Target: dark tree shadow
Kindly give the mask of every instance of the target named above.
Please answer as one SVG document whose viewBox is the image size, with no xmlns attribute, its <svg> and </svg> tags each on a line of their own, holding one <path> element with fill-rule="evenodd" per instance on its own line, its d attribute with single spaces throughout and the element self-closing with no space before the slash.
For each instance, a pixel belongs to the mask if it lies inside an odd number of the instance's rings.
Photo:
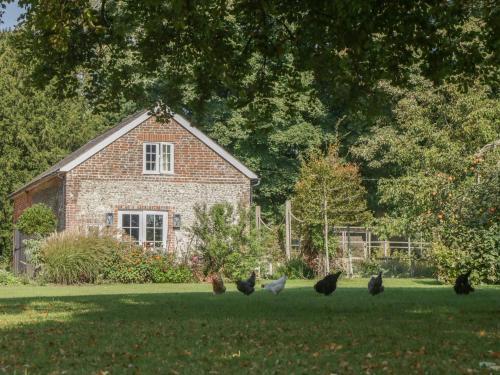
<svg viewBox="0 0 500 375">
<path fill-rule="evenodd" d="M 4 368 L 8 373 L 19 372 L 28 364 L 31 373 L 67 372 L 72 373 L 96 373 L 100 370 L 115 372 L 165 373 L 169 367 L 179 373 L 198 373 L 211 371 L 240 373 L 242 368 L 262 371 L 273 367 L 278 373 L 289 371 L 288 363 L 297 359 L 310 366 L 303 373 L 314 372 L 313 366 L 334 371 L 340 359 L 356 358 L 352 365 L 352 372 L 360 372 L 367 355 L 379 351 L 398 369 L 411 364 L 408 358 L 397 359 L 394 354 L 404 349 L 413 352 L 425 347 L 438 359 L 440 345 L 471 353 L 464 361 L 467 365 L 479 355 L 493 349 L 494 336 L 478 336 L 478 332 L 494 332 L 500 307 L 500 291 L 496 289 L 482 289 L 464 298 L 455 295 L 452 288 L 421 287 L 411 288 L 388 288 L 381 295 L 371 296 L 365 288 L 340 287 L 329 297 L 315 293 L 312 287 L 289 288 L 277 297 L 260 289 L 248 297 L 232 290 L 221 296 L 213 296 L 207 286 L 207 292 L 173 293 L 142 293 L 21 298 L 0 298 L 0 317 L 20 320 L 18 324 L 4 324 L 0 331 L 0 371 Z M 326 350 L 325 357 L 311 355 Z M 428 372 L 440 372 L 440 368 L 428 368 Z M 335 346 L 345 348 L 337 353 Z"/>
</svg>

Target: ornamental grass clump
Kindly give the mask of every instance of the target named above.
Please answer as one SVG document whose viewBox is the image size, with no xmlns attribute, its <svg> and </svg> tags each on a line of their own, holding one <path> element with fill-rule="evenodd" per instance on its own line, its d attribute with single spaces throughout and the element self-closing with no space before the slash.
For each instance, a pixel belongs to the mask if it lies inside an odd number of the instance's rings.
<svg viewBox="0 0 500 375">
<path fill-rule="evenodd" d="M 92 231 L 74 230 L 54 234 L 47 238 L 44 242 L 41 249 L 41 256 L 43 263 L 43 276 L 46 282 L 50 282 L 63 284 L 92 283 L 96 281 L 103 272 L 106 265 L 116 252 L 120 252 L 124 246 L 131 246 L 120 241 L 115 234 L 110 231 Z"/>
</svg>

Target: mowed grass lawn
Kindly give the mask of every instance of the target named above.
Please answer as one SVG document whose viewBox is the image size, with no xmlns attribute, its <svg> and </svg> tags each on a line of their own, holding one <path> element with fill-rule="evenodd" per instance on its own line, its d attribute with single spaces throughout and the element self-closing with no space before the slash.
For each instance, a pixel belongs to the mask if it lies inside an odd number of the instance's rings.
<svg viewBox="0 0 500 375">
<path fill-rule="evenodd" d="M 480 362 L 500 363 L 500 287 L 480 287 L 470 296 L 456 296 L 450 286 L 437 285 L 431 280 L 385 280 L 386 291 L 382 295 L 371 297 L 366 290 L 367 279 L 350 280 L 340 279 L 336 293 L 329 297 L 320 296 L 312 290 L 313 281 L 290 281 L 282 295 L 275 296 L 260 289 L 248 297 L 238 293 L 232 284 L 225 295 L 212 296 L 210 284 L 177 284 L 74 286 L 20 286 L 0 287 L 0 373 L 34 374 L 151 373 L 194 374 L 209 373 L 218 374 L 245 373 L 267 374 L 392 373 L 489 373 L 493 370 L 480 369 Z"/>
</svg>

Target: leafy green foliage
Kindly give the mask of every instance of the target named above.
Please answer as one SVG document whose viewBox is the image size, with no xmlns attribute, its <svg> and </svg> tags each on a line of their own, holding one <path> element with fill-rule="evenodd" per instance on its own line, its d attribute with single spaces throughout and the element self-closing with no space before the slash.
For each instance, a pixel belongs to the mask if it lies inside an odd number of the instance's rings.
<svg viewBox="0 0 500 375">
<path fill-rule="evenodd" d="M 231 150 L 261 177 L 261 182 L 256 191 L 255 197 L 266 211 L 277 210 L 277 206 L 283 203 L 292 192 L 298 176 L 301 158 L 323 146 L 331 136 L 327 128 L 329 122 L 327 110 L 319 98 L 318 92 L 314 87 L 314 80 L 311 72 L 300 72 L 293 69 L 289 56 L 283 63 L 287 65 L 287 70 L 277 81 L 272 83 L 266 95 L 256 93 L 251 102 L 239 105 L 234 104 L 234 100 L 214 93 L 193 116 L 194 122 L 202 125 L 209 135 Z M 244 78 L 245 91 L 251 91 L 262 79 L 262 74 L 253 72 Z M 251 64 L 257 65 L 257 59 L 252 59 Z"/>
<path fill-rule="evenodd" d="M 411 86 L 411 65 L 421 63 L 424 75 L 437 83 L 452 78 L 462 87 L 472 86 L 477 78 L 498 89 L 498 65 L 495 59 L 497 48 L 495 8 L 490 2 L 416 2 L 394 5 L 342 0 L 336 2 L 298 1 L 274 1 L 263 4 L 237 0 L 229 4 L 207 0 L 185 3 L 176 1 L 135 3 L 114 1 L 61 3 L 55 0 L 42 3 L 33 0 L 24 0 L 20 3 L 28 7 L 26 21 L 17 38 L 25 60 L 35 66 L 32 72 L 36 82 L 44 85 L 54 81 L 63 95 L 84 95 L 96 105 L 108 107 L 125 97 L 140 106 L 153 107 L 158 101 L 186 115 L 258 173 L 263 179 L 254 196 L 266 212 L 279 216 L 277 207 L 289 197 L 297 180 L 300 158 L 313 149 L 325 146 L 331 138 L 342 143 L 341 152 L 349 157 L 349 147 L 373 125 L 373 117 L 385 110 L 384 96 L 374 85 L 381 79 L 390 79 L 397 85 Z"/>
<path fill-rule="evenodd" d="M 24 240 L 24 246 L 25 244 L 24 253 L 26 257 L 26 262 L 32 265 L 37 269 L 43 263 L 41 251 L 44 240 L 40 237 L 33 238 Z"/>
<path fill-rule="evenodd" d="M 162 254 L 136 247 L 122 249 L 114 253 L 110 260 L 106 263 L 103 274 L 103 279 L 108 281 L 124 283 L 145 283 L 149 282 L 158 283 L 185 283 L 193 280 L 193 274 L 190 268 L 184 264 L 176 264 L 172 258 Z"/>
<path fill-rule="evenodd" d="M 56 233 L 46 239 L 42 245 L 41 254 L 43 264 L 42 273 L 44 281 L 65 284 L 69 284 L 95 282 L 105 270 L 105 264 L 110 260 L 114 253 L 118 252 L 125 246 L 130 246 L 121 242 L 111 233 L 106 232 L 98 233 L 93 231 L 86 233 L 75 231 L 64 231 L 66 232 Z"/>
<path fill-rule="evenodd" d="M 370 277 L 377 274 L 382 270 L 384 278 L 409 278 L 413 277 L 418 278 L 436 278 L 436 268 L 432 259 L 424 258 L 408 257 L 405 253 L 401 253 L 394 257 L 379 259 L 368 259 L 360 262 L 355 271 L 357 273 L 363 277 Z"/>
<path fill-rule="evenodd" d="M 12 206 L 8 195 L 25 183 L 57 162 L 101 131 L 116 119 L 109 114 L 105 116 L 93 113 L 97 108 L 91 108 L 85 98 L 80 95 L 67 99 L 56 99 L 57 90 L 49 81 L 44 89 L 36 88 L 29 79 L 33 68 L 32 63 L 21 63 L 19 55 L 22 51 L 22 45 L 13 45 L 13 33 L 0 33 L 0 169 L 2 173 L 0 180 L 0 253 L 10 253 L 12 245 Z"/>
<path fill-rule="evenodd" d="M 351 151 L 363 161 L 365 167 L 380 171 L 384 176 L 378 183 L 379 202 L 387 214 L 376 222 L 375 229 L 382 235 L 404 235 L 419 238 L 420 235 L 435 243 L 436 257 L 440 276 L 448 281 L 463 269 L 473 269 L 476 279 L 486 282 L 498 282 L 498 225 L 499 167 L 500 153 L 493 146 L 490 151 L 479 152 L 484 146 L 498 139 L 499 133 L 500 103 L 487 86 L 476 84 L 466 93 L 462 92 L 456 84 L 448 83 L 438 87 L 418 75 L 412 75 L 413 89 L 399 89 L 383 81 L 379 87 L 389 93 L 394 102 L 392 114 L 381 118 L 368 136 L 362 138 L 358 146 Z"/>
<path fill-rule="evenodd" d="M 29 236 L 36 235 L 43 237 L 46 236 L 55 231 L 57 223 L 56 217 L 52 209 L 43 203 L 37 203 L 23 211 L 16 224 L 16 228 L 24 234 Z"/>
<path fill-rule="evenodd" d="M 2 269 L 0 269 L 0 285 L 13 285 L 22 284 L 22 280 L 20 279 L 10 272 L 6 270 Z"/>
<path fill-rule="evenodd" d="M 404 82 L 407 66 L 420 59 L 424 61 L 427 74 L 436 80 L 459 73 L 475 74 L 478 64 L 495 69 L 495 31 L 496 23 L 494 3 L 444 2 L 432 3 L 420 1 L 401 4 L 383 3 L 368 3 L 362 0 L 329 2 L 279 0 L 263 4 L 239 0 L 230 4 L 208 0 L 187 3 L 174 1 L 161 2 L 71 2 L 23 0 L 19 4 L 28 7 L 21 40 L 29 52 L 26 57 L 36 62 L 36 77 L 45 81 L 57 76 L 62 87 L 76 89 L 81 84 L 75 73 L 86 76 L 83 81 L 89 92 L 112 98 L 117 88 L 125 88 L 127 96 L 144 100 L 161 99 L 176 106 L 185 104 L 185 92 L 190 91 L 197 99 L 192 108 L 198 107 L 215 91 L 250 102 L 255 92 L 266 94 L 274 81 L 289 69 L 284 60 L 290 55 L 294 57 L 294 69 L 312 71 L 325 95 L 351 98 L 366 92 L 372 83 L 385 76 Z M 245 91 L 245 78 L 253 71 L 262 78 L 250 91 Z M 259 64 L 251 64 L 256 57 Z"/>
<path fill-rule="evenodd" d="M 282 274 L 286 275 L 290 279 L 313 279 L 315 276 L 314 268 L 313 270 L 306 261 L 300 258 L 293 258 L 288 261 L 277 269 L 277 274 Z"/>
<path fill-rule="evenodd" d="M 194 240 L 195 249 L 201 256 L 205 269 L 205 275 L 216 273 L 221 273 L 234 280 L 245 276 L 258 265 L 258 260 L 263 254 L 264 235 L 252 227 L 251 210 L 241 207 L 236 211 L 231 203 L 218 203 L 209 208 L 205 205 L 195 205 L 195 221 L 190 229 Z"/>
<path fill-rule="evenodd" d="M 438 269 L 438 273 L 441 278 L 448 281 L 456 277 L 459 273 L 472 270 L 472 280 L 490 283 L 500 283 L 500 236 L 500 224 L 498 198 L 500 194 L 500 150 L 494 149 L 476 160 L 474 168 L 476 175 L 466 177 L 450 194 L 444 205 L 440 224 L 436 229 L 435 258 Z"/>
<path fill-rule="evenodd" d="M 292 206 L 295 213 L 303 222 L 302 227 L 306 252 L 317 253 L 324 240 L 322 233 L 325 213 L 328 219 L 330 228 L 335 225 L 362 224 L 367 223 L 370 219 L 370 215 L 367 209 L 366 198 L 366 191 L 362 183 L 358 169 L 355 165 L 344 162 L 339 158 L 336 147 L 331 147 L 326 156 L 314 154 L 302 165 L 299 179 L 295 187 L 295 191 L 292 202 Z M 333 246 L 335 240 L 332 235 L 331 241 Z M 330 249 L 335 249 L 331 245 Z"/>
</svg>

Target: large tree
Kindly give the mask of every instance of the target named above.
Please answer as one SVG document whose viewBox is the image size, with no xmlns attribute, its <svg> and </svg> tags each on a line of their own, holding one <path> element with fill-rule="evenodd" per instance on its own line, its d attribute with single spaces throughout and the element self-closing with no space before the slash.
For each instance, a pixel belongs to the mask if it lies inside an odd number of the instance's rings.
<svg viewBox="0 0 500 375">
<path fill-rule="evenodd" d="M 195 94 L 195 100 L 199 105 L 214 93 L 223 93 L 251 102 L 256 92 L 267 93 L 273 81 L 287 70 L 287 55 L 292 53 L 295 69 L 302 71 L 312 71 L 325 96 L 341 92 L 344 97 L 351 98 L 363 94 L 381 77 L 404 81 L 406 74 L 405 67 L 418 60 L 423 60 L 426 74 L 436 80 L 458 73 L 474 73 L 479 64 L 495 67 L 495 52 L 498 47 L 498 11 L 493 1 L 423 1 L 384 2 L 359 0 L 324 1 L 310 0 L 216 0 L 127 1 L 105 0 L 82 0 L 67 2 L 56 0 L 22 0 L 18 3 L 26 8 L 23 42 L 28 46 L 28 58 L 36 60 L 38 77 L 46 82 L 55 75 L 64 86 L 79 81 L 75 73 L 83 74 L 94 91 L 110 98 L 118 88 L 139 99 L 164 99 L 177 110 L 183 105 L 184 91 L 188 84 Z M 258 58 L 257 71 L 268 73 L 250 89 L 246 90 L 243 78 L 256 69 L 253 58 Z M 479 20 L 481 27 L 465 27 L 472 18 Z M 483 50 L 478 50 L 477 38 Z"/>
<path fill-rule="evenodd" d="M 60 94 L 82 93 L 95 105 L 109 106 L 124 97 L 142 106 L 151 106 L 160 101 L 189 116 L 213 137 L 241 158 L 263 178 L 256 198 L 266 207 L 281 204 L 292 189 L 297 177 L 299 158 L 311 149 L 323 146 L 332 135 L 341 143 L 341 154 L 348 154 L 349 147 L 373 125 L 372 117 L 381 111 L 379 92 L 373 85 L 382 77 L 398 83 L 407 82 L 409 67 L 416 61 L 422 62 L 423 72 L 437 82 L 459 72 L 468 76 L 460 81 L 466 86 L 470 76 L 480 76 L 490 82 L 497 82 L 495 7 L 489 2 L 414 1 L 410 2 L 322 1 L 257 1 L 239 0 L 223 1 L 201 0 L 142 1 L 82 0 L 67 2 L 52 0 L 21 0 L 20 5 L 28 7 L 17 43 L 23 47 L 24 59 L 36 65 L 32 75 L 37 83 L 56 82 Z"/>
<path fill-rule="evenodd" d="M 30 67 L 20 63 L 18 53 L 11 45 L 12 33 L 0 33 L 0 253 L 9 253 L 12 245 L 12 208 L 8 195 L 23 184 L 55 163 L 109 125 L 110 120 L 103 116 L 94 114 L 84 99 L 79 96 L 63 100 L 54 99 L 54 87 L 50 84 L 41 90 L 32 87 L 29 81 Z"/>
<path fill-rule="evenodd" d="M 327 155 L 315 154 L 311 155 L 301 166 L 299 178 L 296 184 L 292 202 L 293 210 L 301 222 L 303 242 L 302 249 L 306 254 L 316 256 L 319 248 L 323 247 L 326 255 L 327 270 L 329 270 L 329 256 L 330 252 L 334 253 L 335 249 L 331 245 L 328 236 L 333 225 L 366 225 L 372 217 L 367 209 L 366 192 L 357 166 L 345 162 L 339 157 L 337 148 L 332 146 L 328 150 Z"/>
<path fill-rule="evenodd" d="M 369 134 L 361 138 L 357 146 L 350 151 L 362 162 L 363 167 L 378 177 L 378 189 L 379 205 L 386 214 L 379 219 L 379 231 L 387 235 L 406 235 L 419 238 L 419 235 L 445 247 L 448 251 L 437 251 L 437 255 L 447 253 L 446 262 L 441 258 L 443 276 L 449 279 L 465 268 L 472 267 L 483 281 L 496 281 L 500 257 L 498 250 L 498 196 L 500 156 L 495 146 L 500 138 L 500 102 L 492 93 L 490 87 L 476 82 L 465 94 L 456 83 L 448 83 L 438 86 L 417 74 L 413 74 L 408 89 L 397 88 L 387 82 L 380 82 L 379 89 L 387 92 L 392 101 L 392 111 L 386 116 L 380 117 Z"/>
</svg>

